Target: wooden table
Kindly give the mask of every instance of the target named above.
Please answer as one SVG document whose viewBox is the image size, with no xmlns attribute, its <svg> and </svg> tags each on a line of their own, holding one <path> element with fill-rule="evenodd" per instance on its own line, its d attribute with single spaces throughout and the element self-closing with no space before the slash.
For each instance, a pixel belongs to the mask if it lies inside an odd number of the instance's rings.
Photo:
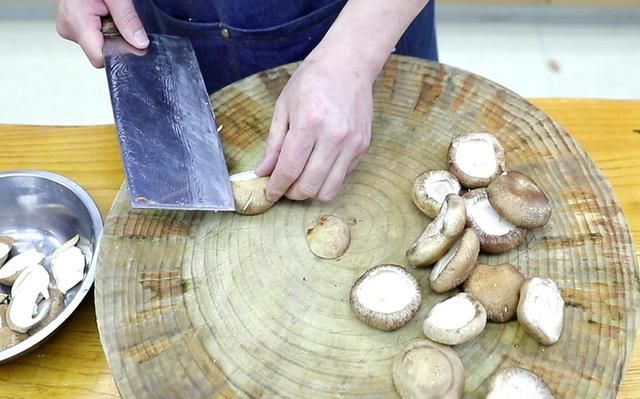
<svg viewBox="0 0 640 399">
<path fill-rule="evenodd" d="M 90 294 L 69 322 L 45 344 L 30 354 L 0 366 L 0 398 L 110 398 L 119 396 L 102 351 L 96 326 L 93 298 Z M 0 125 L 0 135 L 3 150 L 0 159 L 0 170 L 27 169 L 39 169 L 53 171 L 69 177 L 84 186 L 96 200 L 104 217 L 108 213 L 111 203 L 124 179 L 114 126 L 60 127 Z M 540 99 L 531 101 L 559 122 L 587 151 L 608 178 L 623 208 L 636 244 L 636 252 L 640 253 L 640 101 L 619 101 Z M 640 398 L 640 342 L 637 341 L 634 354 L 620 388 L 618 399 Z"/>
</svg>

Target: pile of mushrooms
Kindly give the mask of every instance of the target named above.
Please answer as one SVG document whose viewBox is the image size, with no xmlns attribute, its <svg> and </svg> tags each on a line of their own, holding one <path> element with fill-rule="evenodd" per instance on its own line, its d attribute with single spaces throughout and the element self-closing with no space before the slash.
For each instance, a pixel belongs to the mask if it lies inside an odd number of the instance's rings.
<svg viewBox="0 0 640 399">
<path fill-rule="evenodd" d="M 552 211 L 551 202 L 545 193 L 530 177 L 519 171 L 507 170 L 504 147 L 496 137 L 488 133 L 469 133 L 453 138 L 448 150 L 448 170 L 427 170 L 418 175 L 413 184 L 412 199 L 417 209 L 432 219 L 406 252 L 407 264 L 417 268 L 431 267 L 429 285 L 435 293 L 452 293 L 429 310 L 422 324 L 425 340 L 410 344 L 394 362 L 393 379 L 398 392 L 402 398 L 461 398 L 462 391 L 457 382 L 464 378 L 464 368 L 454 351 L 447 350 L 448 346 L 459 345 L 480 336 L 489 322 L 502 323 L 517 319 L 527 332 L 542 345 L 554 345 L 562 335 L 564 315 L 564 302 L 559 288 L 552 279 L 536 276 L 526 276 L 514 265 L 504 263 L 496 265 L 478 264 L 478 254 L 501 254 L 518 248 L 524 241 L 528 230 L 543 227 L 550 219 Z M 421 287 L 409 271 L 400 265 L 379 265 L 370 269 L 358 278 L 351 291 L 350 303 L 358 318 L 372 327 L 384 330 L 393 330 L 408 324 L 416 315 L 422 299 Z M 541 378 L 529 370 L 515 369 L 496 374 L 491 385 L 491 397 L 507 397 L 525 384 L 524 392 L 538 389 L 546 397 L 554 397 Z"/>
<path fill-rule="evenodd" d="M 54 251 L 51 257 L 50 266 L 53 282 L 49 273 L 43 265 L 45 261 L 45 255 L 33 248 L 24 251 L 9 258 L 14 246 L 14 240 L 7 236 L 0 236 L 0 283 L 6 286 L 10 286 L 10 294 L 4 294 L 0 306 L 0 350 L 13 346 L 45 327 L 61 313 L 64 307 L 65 294 L 84 279 L 85 257 L 81 251 L 76 245 L 80 237 L 76 235 Z"/>
</svg>

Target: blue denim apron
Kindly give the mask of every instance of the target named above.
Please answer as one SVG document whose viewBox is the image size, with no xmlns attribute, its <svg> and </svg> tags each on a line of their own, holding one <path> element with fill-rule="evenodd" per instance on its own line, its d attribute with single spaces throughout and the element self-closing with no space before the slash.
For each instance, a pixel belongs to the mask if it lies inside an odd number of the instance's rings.
<svg viewBox="0 0 640 399">
<path fill-rule="evenodd" d="M 209 94 L 231 83 L 260 71 L 303 59 L 318 44 L 345 4 L 345 0 L 133 0 L 147 31 L 185 36 L 191 39 Z M 395 53 L 434 60 L 438 58 L 434 20 L 434 0 L 432 0 L 415 19 L 397 44 Z"/>
</svg>

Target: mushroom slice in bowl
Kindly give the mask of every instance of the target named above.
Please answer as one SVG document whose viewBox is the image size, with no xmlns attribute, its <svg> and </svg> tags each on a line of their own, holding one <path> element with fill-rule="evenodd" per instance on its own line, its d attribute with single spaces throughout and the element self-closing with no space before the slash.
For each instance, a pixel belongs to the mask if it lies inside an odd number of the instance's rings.
<svg viewBox="0 0 640 399">
<path fill-rule="evenodd" d="M 498 371 L 490 378 L 488 392 L 486 399 L 509 399 L 524 398 L 547 399 L 555 399 L 551 390 L 544 380 L 538 375 L 527 369 L 519 367 L 509 367 Z"/>
<path fill-rule="evenodd" d="M 21 273 L 29 266 L 35 264 L 41 264 L 46 257 L 35 249 L 29 249 L 9 259 L 0 269 L 0 283 L 7 285 L 12 285 Z"/>
<path fill-rule="evenodd" d="M 53 253 L 51 260 L 51 269 L 58 289 L 65 295 L 68 290 L 72 288 L 83 280 L 86 261 L 82 251 L 74 245 L 80 240 L 78 234 L 66 242 Z"/>
<path fill-rule="evenodd" d="M 372 327 L 385 331 L 395 330 L 405 325 L 415 316 L 422 302 L 422 294 L 417 280 L 401 266 L 393 264 L 381 264 L 370 269 L 360 276 L 353 285 L 350 295 L 350 303 L 354 312 L 360 320 Z"/>
<path fill-rule="evenodd" d="M 465 228 L 461 237 L 447 252 L 443 257 L 438 260 L 431 270 L 430 279 L 430 286 L 435 292 L 442 293 L 447 291 L 463 283 L 471 273 L 476 263 L 479 252 L 479 241 L 474 231 L 470 228 Z"/>
<path fill-rule="evenodd" d="M 468 191 L 463 196 L 467 214 L 467 225 L 473 229 L 477 235 L 480 242 L 480 247 L 482 251 L 493 254 L 497 254 L 509 251 L 522 243 L 526 236 L 526 230 L 515 226 L 501 217 L 491 205 L 488 200 L 486 190 L 482 188 Z"/>
<path fill-rule="evenodd" d="M 486 312 L 482 304 L 477 300 L 467 293 L 459 293 L 454 296 L 443 301 L 435 305 L 428 313 L 423 325 L 423 331 L 426 337 L 436 342 L 447 345 L 457 345 L 468 341 L 480 335 L 486 326 L 487 316 Z"/>
<path fill-rule="evenodd" d="M 430 266 L 443 256 L 446 252 L 460 237 L 464 229 L 466 222 L 466 212 L 464 202 L 461 197 L 456 194 L 448 194 L 442 206 L 438 215 L 425 229 L 411 247 L 407 250 L 406 255 L 410 264 L 419 267 Z"/>
<path fill-rule="evenodd" d="M 458 399 L 463 397 L 465 374 L 463 363 L 454 350 L 449 347 L 424 339 L 411 342 L 394 358 L 392 369 L 392 376 L 395 388 L 402 399 Z"/>
<path fill-rule="evenodd" d="M 505 170 L 504 149 L 496 137 L 488 133 L 469 133 L 455 137 L 450 144 L 448 151 L 448 155 L 449 171 L 456 176 L 461 185 L 470 189 L 482 187 L 486 187 L 493 179 Z"/>
<path fill-rule="evenodd" d="M 446 170 L 431 170 L 423 173 L 415 178 L 412 191 L 412 198 L 414 203 L 423 213 L 432 218 L 434 218 L 439 214 L 440 208 L 449 194 L 459 194 L 461 187 L 459 182 L 453 174 Z"/>
<path fill-rule="evenodd" d="M 50 304 L 48 288 L 49 284 L 49 275 L 42 265 L 35 264 L 30 266 L 23 271 L 15 282 L 12 288 L 12 298 L 7 311 L 7 324 L 13 331 L 25 333 L 44 318 L 47 314 L 49 310 Z"/>
<path fill-rule="evenodd" d="M 0 236 L 0 267 L 5 262 L 9 255 L 11 250 L 12 250 L 14 239 L 8 236 Z"/>
<path fill-rule="evenodd" d="M 495 178 L 486 189 L 488 199 L 493 208 L 506 220 L 516 226 L 524 228 L 535 228 L 543 226 L 547 223 L 551 215 L 552 210 L 550 200 L 539 186 L 529 176 L 517 171 L 509 171 Z"/>
</svg>

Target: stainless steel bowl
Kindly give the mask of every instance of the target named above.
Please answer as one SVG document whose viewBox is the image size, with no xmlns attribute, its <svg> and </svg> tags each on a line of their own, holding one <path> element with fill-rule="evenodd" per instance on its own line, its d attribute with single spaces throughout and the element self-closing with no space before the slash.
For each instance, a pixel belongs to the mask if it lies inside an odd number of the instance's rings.
<svg viewBox="0 0 640 399">
<path fill-rule="evenodd" d="M 91 197 L 80 185 L 61 175 L 42 171 L 13 171 L 0 174 L 0 235 L 7 235 L 13 237 L 15 241 L 11 256 L 34 247 L 47 256 L 43 265 L 50 272 L 50 257 L 54 250 L 67 240 L 78 234 L 81 238 L 77 246 L 82 250 L 86 260 L 84 280 L 66 293 L 65 308 L 52 322 L 23 341 L 0 352 L 0 364 L 29 352 L 41 344 L 62 326 L 83 300 L 93 284 L 95 276 L 95 259 L 103 228 L 102 220 L 99 210 Z M 0 292 L 10 293 L 10 288 L 0 284 Z"/>
</svg>

